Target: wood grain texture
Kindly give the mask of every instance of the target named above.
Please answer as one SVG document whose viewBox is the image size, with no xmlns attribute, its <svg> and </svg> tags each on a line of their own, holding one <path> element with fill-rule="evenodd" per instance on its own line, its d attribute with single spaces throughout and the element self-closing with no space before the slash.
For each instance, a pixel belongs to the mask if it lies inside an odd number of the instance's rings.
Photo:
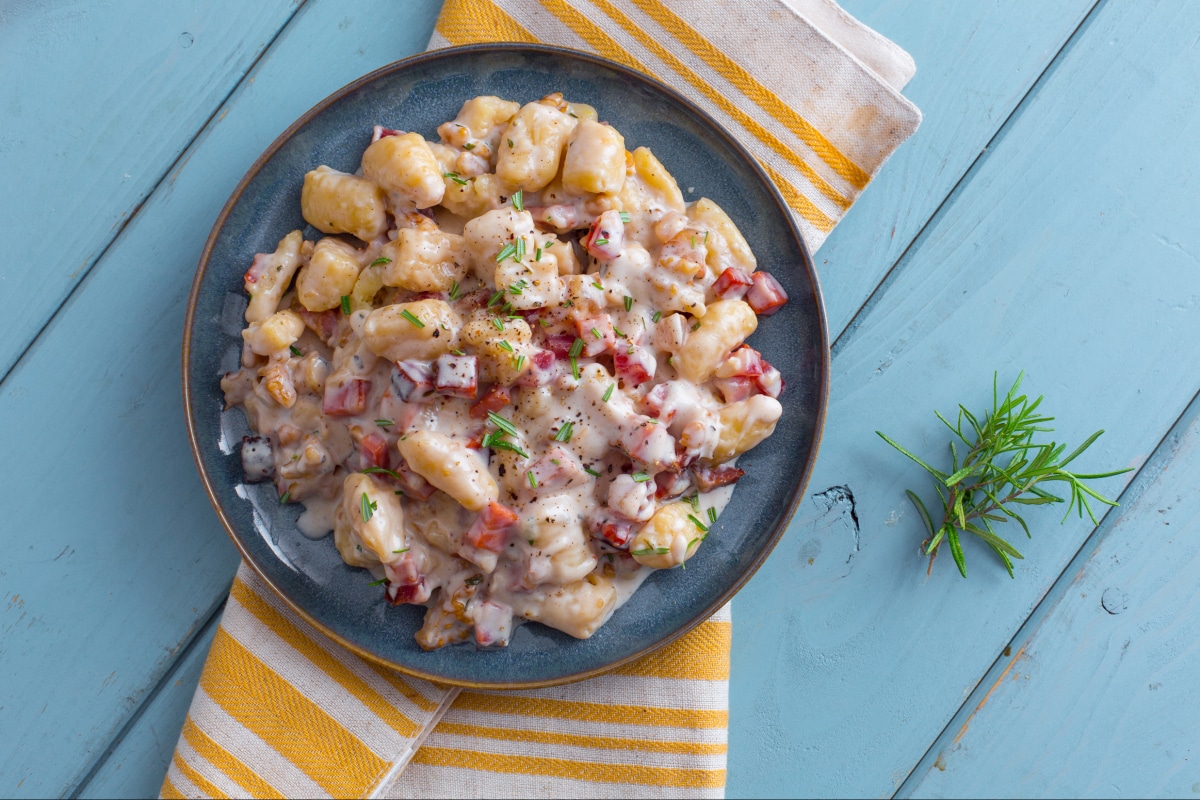
<svg viewBox="0 0 1200 800">
<path fill-rule="evenodd" d="M 159 693 L 149 700 L 129 730 L 117 740 L 92 775 L 77 788 L 75 796 L 83 798 L 137 798 L 156 797 L 173 756 L 176 744 L 219 622 L 219 614 L 214 616 L 163 679 Z"/>
<path fill-rule="evenodd" d="M 1094 548 L 1073 563 L 1063 582 L 1011 645 L 907 783 L 902 796 L 923 797 L 1187 797 L 1200 793 L 1200 729 L 1200 698 L 1195 689 L 1200 672 L 1200 599 L 1196 579 L 1200 568 L 1200 403 L 1197 399 L 1129 490 L 1135 497 L 1098 531 Z"/>
<path fill-rule="evenodd" d="M 908 486 L 933 496 L 923 473 L 874 437 L 878 427 L 919 452 L 948 459 L 945 431 L 931 414 L 963 402 L 978 410 L 988 400 L 993 369 L 1009 381 L 1024 367 L 1029 389 L 1045 394 L 1062 440 L 1077 443 L 1098 427 L 1108 428 L 1080 468 L 1139 467 L 1200 387 L 1200 363 L 1179 356 L 1200 334 L 1198 261 L 1200 234 L 1189 220 L 1200 198 L 1192 173 L 1200 104 L 1196 103 L 1198 5 L 1110 0 L 1097 13 L 902 261 L 896 277 L 834 360 L 832 399 L 821 456 L 806 500 L 777 551 L 735 601 L 731 795 L 879 796 L 893 793 L 935 739 L 1093 529 L 1073 517 L 1061 528 L 1051 508 L 1032 515 L 1035 537 L 1018 543 L 1027 557 L 1011 582 L 982 546 L 967 545 L 971 579 L 963 581 L 945 560 L 928 580 L 917 548 L 924 535 L 902 492 Z M 1116 494 L 1123 479 L 1109 479 L 1100 488 Z"/>
<path fill-rule="evenodd" d="M 238 560 L 204 495 L 186 443 L 179 385 L 179 352 L 185 300 L 200 249 L 216 214 L 245 170 L 273 138 L 312 105 L 343 84 L 383 64 L 422 49 L 431 30 L 437 4 L 395 4 L 379 0 L 347 9 L 331 1 L 306 5 L 180 160 L 182 165 L 157 188 L 0 389 L 0 431 L 6 523 L 0 530 L 0 687 L 0 795 L 37 796 L 69 793 L 169 668 L 196 627 L 223 598 Z"/>
<path fill-rule="evenodd" d="M 866 298 L 924 227 L 1097 0 L 1058 0 L 1052 3 L 1002 0 L 911 2 L 907 0 L 844 0 L 844 8 L 909 51 L 918 65 L 916 76 L 903 91 L 925 115 L 919 131 L 897 151 L 824 244 L 816 259 L 833 338 L 845 328 Z"/>
<path fill-rule="evenodd" d="M 10 187 L 19 187 L 20 198 L 5 204 L 0 226 L 7 243 L 0 264 L 0 294 L 12 299 L 0 321 L 0 380 L 4 376 L 204 124 L 295 11 L 298 0 L 245 3 L 236 0 L 121 3 L 105 0 L 87 3 L 14 3 L 0 9 L 0 152 L 0 169 Z"/>
</svg>

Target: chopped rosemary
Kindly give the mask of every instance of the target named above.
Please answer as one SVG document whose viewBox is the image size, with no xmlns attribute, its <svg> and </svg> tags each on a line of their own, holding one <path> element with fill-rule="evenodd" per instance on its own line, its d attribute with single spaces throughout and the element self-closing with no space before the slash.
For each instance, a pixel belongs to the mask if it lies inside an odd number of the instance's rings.
<svg viewBox="0 0 1200 800">
<path fill-rule="evenodd" d="M 609 385 L 602 397 L 603 402 L 607 403 L 610 399 L 613 393 L 615 387 L 615 383 Z"/>
<path fill-rule="evenodd" d="M 369 266 L 377 266 L 386 264 L 391 263 L 392 260 L 389 257 L 380 257 L 375 259 Z"/>
<path fill-rule="evenodd" d="M 526 251 L 526 247 L 524 238 L 517 238 L 515 245 L 516 246 L 515 253 L 515 260 L 519 262 L 523 261 Z"/>
<path fill-rule="evenodd" d="M 532 470 L 527 472 L 528 480 L 530 484 L 531 488 L 537 488 L 538 485 L 537 480 Z"/>
<path fill-rule="evenodd" d="M 707 510 L 707 515 L 710 523 L 715 523 L 717 520 L 717 512 L 715 508 L 709 507 Z"/>
<path fill-rule="evenodd" d="M 666 547 L 661 547 L 653 548 L 647 547 L 640 550 L 630 551 L 630 554 L 635 556 L 658 555 L 669 553 L 670 549 Z"/>
<path fill-rule="evenodd" d="M 522 354 L 521 355 L 517 355 L 513 357 L 514 368 L 518 373 L 521 372 L 526 360 L 526 356 Z"/>
<path fill-rule="evenodd" d="M 639 483 L 646 482 L 650 480 L 650 476 L 648 473 L 639 471 L 640 472 L 633 473 L 631 476 L 634 481 Z"/>
<path fill-rule="evenodd" d="M 584 346 L 584 343 L 582 339 L 577 337 L 574 341 L 568 353 L 569 357 L 573 359 L 578 357 L 581 353 Z"/>
<path fill-rule="evenodd" d="M 598 280 L 594 280 L 591 285 L 601 291 L 604 291 L 604 287 Z"/>
<path fill-rule="evenodd" d="M 627 335 L 623 331 L 618 328 L 614 327 L 614 333 L 617 337 L 622 338 L 627 338 Z"/>
<path fill-rule="evenodd" d="M 491 442 L 487 445 L 493 449 L 498 449 L 512 451 L 524 458 L 529 458 L 528 454 L 516 445 L 502 439 L 493 438 Z"/>
<path fill-rule="evenodd" d="M 508 435 L 513 436 L 518 435 L 518 431 L 512 422 L 494 412 L 489 411 L 487 416 L 489 421 L 499 429 Z"/>
<path fill-rule="evenodd" d="M 367 493 L 363 492 L 361 496 L 360 504 L 361 514 L 364 522 L 369 522 L 372 517 L 375 510 L 377 510 L 377 506 L 375 502 L 371 501 Z"/>
<path fill-rule="evenodd" d="M 573 355 L 569 360 L 571 365 L 572 373 L 574 379 L 579 380 L 581 375 L 576 356 L 575 358 Z"/>
<path fill-rule="evenodd" d="M 627 312 L 631 311 L 633 303 L 633 298 L 630 296 L 625 296 L 623 299 L 624 307 Z"/>
<path fill-rule="evenodd" d="M 503 297 L 503 290 L 499 290 L 490 298 L 487 305 L 489 308 L 495 305 L 500 302 Z"/>
<path fill-rule="evenodd" d="M 388 583 L 388 578 L 385 578 L 370 582 L 368 585 L 372 587 L 377 586 Z"/>
<path fill-rule="evenodd" d="M 691 327 L 691 329 L 693 332 L 697 330 L 701 327 L 701 322 L 698 320 L 696 320 Z"/>
<path fill-rule="evenodd" d="M 703 523 L 699 519 L 693 515 L 689 514 L 688 517 L 696 526 L 700 531 L 704 532 L 708 532 L 708 527 Z"/>
<path fill-rule="evenodd" d="M 540 261 L 542 256 L 542 249 L 540 246 L 535 249 L 535 260 Z"/>
<path fill-rule="evenodd" d="M 524 211 L 523 196 L 523 191 L 519 190 L 511 196 L 511 202 L 513 207 L 519 212 Z"/>
<path fill-rule="evenodd" d="M 418 328 L 424 328 L 425 324 L 408 309 L 405 309 L 401 311 L 401 316 Z"/>
<path fill-rule="evenodd" d="M 511 353 L 515 352 L 511 344 L 506 340 L 499 340 L 499 346 L 503 349 Z"/>
<path fill-rule="evenodd" d="M 289 350 L 294 356 L 301 357 L 303 356 L 303 352 L 293 345 L 289 345 Z"/>
<path fill-rule="evenodd" d="M 464 351 L 463 351 L 459 349 L 452 349 L 450 352 L 454 355 L 459 356 L 461 356 L 460 357 L 465 355 Z"/>
<path fill-rule="evenodd" d="M 286 490 L 284 494 L 280 496 L 279 501 L 282 504 L 287 504 L 290 499 L 290 490 Z"/>
<path fill-rule="evenodd" d="M 454 301 L 460 299 L 461 295 L 460 287 L 457 281 L 453 281 L 449 294 L 449 300 Z"/>
<path fill-rule="evenodd" d="M 631 223 L 631 218 L 628 212 L 622 211 L 618 213 L 622 222 L 626 224 Z"/>
<path fill-rule="evenodd" d="M 395 554 L 401 554 L 409 551 L 410 550 L 409 546 L 401 549 L 392 551 L 394 555 Z"/>
<path fill-rule="evenodd" d="M 609 243 L 609 239 L 606 237 L 602 237 L 594 240 L 593 244 L 598 245 L 596 246 L 601 246 L 605 245 Z"/>
<path fill-rule="evenodd" d="M 457 172 L 447 172 L 449 173 L 444 173 L 443 177 L 451 179 L 455 183 L 459 185 L 466 185 L 468 181 L 459 176 Z"/>
<path fill-rule="evenodd" d="M 591 331 L 595 338 L 599 339 L 603 339 L 603 334 L 595 327 L 591 327 Z"/>
<path fill-rule="evenodd" d="M 372 466 L 361 471 L 365 474 L 372 474 L 379 473 L 386 474 L 397 480 L 401 480 L 400 476 L 395 472 L 386 468 L 376 466 Z"/>
<path fill-rule="evenodd" d="M 504 323 L 497 317 L 492 317 L 491 321 L 493 325 L 498 331 L 503 332 L 505 329 Z"/>
<path fill-rule="evenodd" d="M 517 249 L 517 245 L 513 241 L 504 246 L 495 258 L 495 261 L 498 263 L 503 261 L 516 253 Z"/>
<path fill-rule="evenodd" d="M 341 307 L 343 314 L 347 316 L 351 314 L 351 309 L 350 300 L 349 296 L 341 296 Z"/>
<path fill-rule="evenodd" d="M 588 467 L 584 467 L 584 471 L 586 472 L 594 477 L 600 477 L 601 473 Z"/>
<path fill-rule="evenodd" d="M 473 586 L 477 585 L 482 582 L 483 578 L 481 575 L 476 575 L 471 577 L 464 580 L 464 584 L 468 586 Z"/>
<path fill-rule="evenodd" d="M 387 419 L 376 419 L 374 421 L 377 426 L 384 427 L 389 427 L 395 424 L 393 420 Z"/>
<path fill-rule="evenodd" d="M 555 441 L 569 443 L 571 440 L 573 433 L 573 421 L 567 421 L 561 425 L 559 429 L 553 438 Z"/>
<path fill-rule="evenodd" d="M 463 144 L 463 149 L 469 151 L 475 150 L 476 144 L 472 142 L 468 142 Z"/>
<path fill-rule="evenodd" d="M 662 311 L 655 311 L 652 317 L 652 321 L 657 324 L 661 320 L 662 316 Z"/>
</svg>

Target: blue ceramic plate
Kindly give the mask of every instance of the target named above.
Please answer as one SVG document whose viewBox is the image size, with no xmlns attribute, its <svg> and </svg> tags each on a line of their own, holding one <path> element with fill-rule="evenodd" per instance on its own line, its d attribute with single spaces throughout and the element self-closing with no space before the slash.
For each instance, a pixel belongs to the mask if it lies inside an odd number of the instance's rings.
<svg viewBox="0 0 1200 800">
<path fill-rule="evenodd" d="M 220 518 L 244 557 L 300 615 L 352 650 L 407 673 L 447 683 L 475 687 L 514 688 L 553 685 L 594 675 L 650 652 L 686 632 L 724 604 L 755 572 L 782 534 L 806 485 L 816 456 L 828 393 L 828 337 L 817 278 L 810 257 L 784 202 L 752 156 L 703 111 L 666 86 L 612 62 L 565 49 L 522 45 L 487 45 L 444 50 L 394 63 L 350 84 L 309 111 L 274 142 L 247 173 L 217 219 L 201 258 L 190 297 L 183 347 L 183 389 L 192 448 L 206 489 Z M 484 652 L 465 644 L 425 653 L 413 641 L 425 609 L 390 605 L 367 572 L 344 565 L 331 538 L 310 542 L 294 528 L 300 506 L 279 504 L 270 484 L 244 484 L 237 447 L 249 427 L 240 409 L 224 411 L 219 375 L 237 366 L 244 305 L 241 277 L 257 252 L 270 252 L 289 230 L 307 228 L 300 214 L 299 197 L 304 173 L 320 164 L 355 172 L 375 124 L 418 132 L 434 140 L 438 123 L 455 117 L 463 101 L 484 93 L 528 103 L 554 91 L 592 106 L 624 135 L 627 147 L 649 146 L 676 178 L 688 201 L 708 196 L 728 212 L 754 248 L 760 265 L 778 277 L 792 299 L 779 313 L 763 320 L 751 341 L 785 376 L 784 414 L 773 437 L 740 460 L 747 473 L 703 548 L 685 570 L 659 571 L 590 639 L 581 641 L 535 623 L 518 627 L 508 649 Z"/>
</svg>

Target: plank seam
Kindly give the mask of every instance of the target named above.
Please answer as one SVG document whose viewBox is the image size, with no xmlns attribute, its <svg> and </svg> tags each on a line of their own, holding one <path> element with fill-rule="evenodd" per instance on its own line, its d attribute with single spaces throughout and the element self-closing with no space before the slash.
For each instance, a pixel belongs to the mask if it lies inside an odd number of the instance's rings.
<svg viewBox="0 0 1200 800">
<path fill-rule="evenodd" d="M 958 180 L 881 279 L 875 288 L 833 340 L 830 357 L 836 357 L 847 345 L 891 287 L 904 273 L 910 256 L 924 241 L 931 228 L 956 201 L 975 174 L 985 163 L 989 152 L 1006 137 L 1013 123 L 1020 118 L 1029 102 L 1039 89 L 1057 70 L 1065 55 L 1072 50 L 1100 8 L 1110 0 L 1096 0 L 1053 57 L 1009 113 L 969 166 L 965 169 Z"/>
<path fill-rule="evenodd" d="M 895 791 L 892 797 L 911 796 L 910 792 L 933 767 L 935 761 L 950 742 L 952 732 L 961 728 L 982 702 L 984 696 L 996 682 L 988 679 L 1009 669 L 1045 620 L 1064 598 L 1075 580 L 1120 518 L 1120 509 L 1127 508 L 1136 502 L 1162 473 L 1160 465 L 1174 456 L 1187 426 L 1194 417 L 1200 416 L 1200 389 L 1167 430 L 1117 499 L 1118 506 L 1107 508 L 1099 523 L 1082 543 L 1060 574 L 1038 602 L 990 667 L 981 676 L 970 693 Z"/>
<path fill-rule="evenodd" d="M 50 314 L 0 377 L 0 392 L 12 374 L 16 371 L 60 314 L 72 301 L 75 296 L 110 250 L 167 180 L 171 174 L 185 163 L 197 142 L 217 119 L 219 114 L 229 103 L 282 34 L 290 27 L 300 12 L 307 4 L 307 0 L 297 0 L 296 7 L 274 34 L 264 45 L 244 71 L 237 79 L 228 93 L 215 105 L 213 110 L 184 145 L 179 154 L 153 183 L 142 199 L 133 204 L 131 212 L 118 226 L 96 254 L 78 274 L 78 278 L 65 295 L 57 308 Z"/>
<path fill-rule="evenodd" d="M 193 634 L 178 652 L 175 659 L 162 676 L 140 702 L 129 718 L 69 794 L 64 793 L 72 800 L 76 800 L 104 767 L 116 750 L 137 725 L 150 707 L 164 689 L 175 677 L 184 661 L 211 628 L 218 625 L 228 597 L 228 587 L 218 595 L 219 599 L 204 617 L 202 623 L 195 628 Z"/>
</svg>

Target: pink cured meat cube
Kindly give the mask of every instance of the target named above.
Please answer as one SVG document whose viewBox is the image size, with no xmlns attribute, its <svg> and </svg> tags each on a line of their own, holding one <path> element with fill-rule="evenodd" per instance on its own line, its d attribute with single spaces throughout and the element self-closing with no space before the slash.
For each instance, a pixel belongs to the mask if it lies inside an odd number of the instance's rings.
<svg viewBox="0 0 1200 800">
<path fill-rule="evenodd" d="M 764 367 L 763 374 L 755 378 L 757 388 L 764 394 L 777 399 L 780 395 L 785 387 L 785 383 L 780 372 L 774 367 L 764 360 L 763 363 Z"/>
<path fill-rule="evenodd" d="M 545 336 L 545 345 L 547 349 L 559 358 L 565 359 L 569 357 L 569 353 L 576 339 L 576 337 L 568 333 L 556 333 Z"/>
<path fill-rule="evenodd" d="M 387 593 L 393 605 L 399 605 L 407 603 L 422 603 L 430 599 L 431 593 L 426 584 L 425 576 L 420 573 L 415 560 L 410 552 L 397 562 L 385 566 L 385 572 L 388 581 Z"/>
<path fill-rule="evenodd" d="M 593 225 L 588 235 L 585 239 L 585 247 L 589 254 L 598 259 L 606 261 L 617 257 L 622 251 L 624 239 L 624 223 L 618 211 L 614 210 L 608 210 L 601 214 Z"/>
<path fill-rule="evenodd" d="M 759 271 L 754 273 L 751 277 L 753 284 L 746 293 L 745 300 L 758 315 L 764 316 L 773 314 L 788 301 L 788 295 L 775 277 L 766 272 Z"/>
<path fill-rule="evenodd" d="M 712 467 L 696 464 L 691 467 L 691 471 L 695 479 L 697 487 L 701 492 L 707 492 L 719 487 L 735 483 L 745 474 L 744 470 L 734 467 L 721 465 Z"/>
<path fill-rule="evenodd" d="M 725 403 L 732 403 L 747 399 L 755 394 L 757 390 L 757 378 L 741 376 L 714 380 L 714 385 L 721 393 Z"/>
<path fill-rule="evenodd" d="M 616 337 L 611 318 L 608 314 L 602 314 L 596 317 L 577 320 L 578 337 L 583 341 L 582 356 L 594 357 L 613 349 L 616 341 Z"/>
<path fill-rule="evenodd" d="M 383 138 L 390 136 L 401 135 L 405 132 L 401 130 L 392 129 L 379 125 L 375 125 L 373 129 L 373 133 L 371 141 L 372 144 Z"/>
<path fill-rule="evenodd" d="M 586 521 L 589 531 L 594 538 L 601 539 L 618 549 L 626 549 L 633 534 L 633 523 L 610 514 L 607 509 L 598 508 L 588 516 Z"/>
<path fill-rule="evenodd" d="M 513 616 L 512 608 L 507 605 L 498 603 L 492 600 L 487 600 L 474 606 L 474 634 L 477 645 L 481 647 L 507 647 L 512 628 Z"/>
<path fill-rule="evenodd" d="M 410 403 L 423 403 L 431 400 L 436 391 L 432 366 L 427 362 L 415 360 L 407 360 L 395 363 L 391 376 L 391 387 L 396 396 L 403 402 Z"/>
<path fill-rule="evenodd" d="M 477 369 L 477 358 L 473 356 L 459 356 L 445 354 L 437 358 L 434 381 L 437 392 L 444 395 L 473 399 L 476 397 L 478 384 Z"/>
<path fill-rule="evenodd" d="M 744 297 L 753 284 L 752 278 L 743 271 L 735 267 L 730 267 L 724 270 L 713 285 L 714 292 L 723 300 L 740 299 Z"/>
<path fill-rule="evenodd" d="M 468 543 L 473 547 L 498 553 L 502 552 L 507 544 L 509 534 L 516 526 L 519 516 L 511 509 L 498 503 L 491 502 L 479 512 L 466 536 Z"/>
<path fill-rule="evenodd" d="M 616 348 L 613 355 L 615 373 L 627 387 L 634 387 L 639 386 L 653 379 L 656 368 L 656 361 L 651 351 L 642 347 L 631 345 Z"/>
<path fill-rule="evenodd" d="M 362 413 L 366 408 L 367 400 L 371 385 L 370 381 L 353 377 L 337 382 L 332 381 L 326 384 L 323 400 L 323 412 L 331 416 L 350 416 Z"/>
<path fill-rule="evenodd" d="M 523 372 L 516 384 L 523 386 L 542 386 L 547 384 L 556 377 L 558 373 L 557 362 L 558 358 L 552 350 L 540 350 L 535 352 L 530 360 L 530 368 Z"/>
</svg>

